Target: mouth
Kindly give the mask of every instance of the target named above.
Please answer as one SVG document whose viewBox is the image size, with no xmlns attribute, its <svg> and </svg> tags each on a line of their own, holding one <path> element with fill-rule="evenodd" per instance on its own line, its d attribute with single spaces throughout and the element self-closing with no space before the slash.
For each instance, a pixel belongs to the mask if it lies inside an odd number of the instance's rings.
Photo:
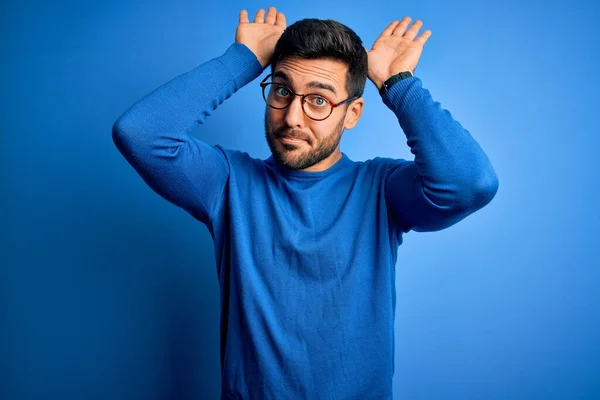
<svg viewBox="0 0 600 400">
<path fill-rule="evenodd" d="M 286 137 L 282 137 L 278 138 L 282 143 L 289 144 L 298 144 L 307 143 L 307 141 L 303 139 L 294 138 L 285 136 Z"/>
</svg>

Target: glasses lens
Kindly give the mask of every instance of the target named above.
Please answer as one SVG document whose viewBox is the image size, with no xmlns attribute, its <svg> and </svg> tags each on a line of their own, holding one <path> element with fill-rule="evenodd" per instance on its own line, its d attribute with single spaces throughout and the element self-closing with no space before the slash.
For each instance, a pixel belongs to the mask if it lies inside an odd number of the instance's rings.
<svg viewBox="0 0 600 400">
<path fill-rule="evenodd" d="M 263 91 L 263 96 L 268 105 L 275 108 L 284 108 L 288 106 L 291 102 L 294 97 L 290 89 L 283 85 L 275 83 L 269 83 L 264 86 Z"/>
<path fill-rule="evenodd" d="M 305 101 L 303 105 L 304 110 L 307 116 L 314 119 L 322 119 L 327 118 L 330 114 L 332 109 L 331 105 L 327 99 L 321 96 L 314 94 L 310 94 L 305 97 Z"/>
</svg>

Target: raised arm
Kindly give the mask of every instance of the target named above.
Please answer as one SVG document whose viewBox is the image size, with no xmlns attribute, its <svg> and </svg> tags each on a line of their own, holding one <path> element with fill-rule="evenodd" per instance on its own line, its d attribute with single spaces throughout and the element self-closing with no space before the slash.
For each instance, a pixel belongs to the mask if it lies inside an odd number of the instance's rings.
<svg viewBox="0 0 600 400">
<path fill-rule="evenodd" d="M 220 200 L 229 174 L 228 166 L 222 153 L 219 149 L 191 136 L 191 132 L 209 116 L 223 102 L 239 89 L 260 75 L 272 56 L 276 42 L 283 32 L 286 23 L 284 15 L 271 7 L 266 15 L 264 10 L 258 10 L 253 23 L 249 22 L 246 10 L 240 12 L 235 43 L 230 46 L 225 53 L 175 78 L 152 92 L 134 104 L 117 119 L 112 128 L 113 140 L 121 153 L 151 188 L 167 200 L 181 207 L 198 219 L 206 223 L 211 219 L 211 213 Z"/>
<path fill-rule="evenodd" d="M 498 189 L 498 178 L 486 155 L 467 130 L 452 118 L 451 114 L 433 100 L 428 90 L 424 89 L 420 79 L 414 76 L 396 82 L 382 97 L 384 102 L 395 114 L 407 138 L 407 143 L 415 157 L 414 161 L 400 162 L 389 171 L 386 181 L 386 197 L 395 225 L 403 231 L 435 231 L 449 227 L 489 203 Z M 375 43 L 369 54 L 369 77 L 379 89 L 389 77 L 404 71 L 414 73 L 424 44 L 431 35 L 429 29 L 416 38 L 422 23 L 418 20 L 407 30 L 410 18 L 406 17 L 389 25 Z"/>
</svg>

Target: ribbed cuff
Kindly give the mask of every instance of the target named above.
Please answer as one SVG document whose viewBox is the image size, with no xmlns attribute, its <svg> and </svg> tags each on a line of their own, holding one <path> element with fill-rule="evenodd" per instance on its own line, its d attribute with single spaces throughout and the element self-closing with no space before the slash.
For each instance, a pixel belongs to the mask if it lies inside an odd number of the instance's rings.
<svg viewBox="0 0 600 400">
<path fill-rule="evenodd" d="M 264 70 L 254 53 L 246 46 L 240 43 L 236 42 L 230 46 L 222 56 L 218 58 L 218 59 L 230 73 L 234 79 L 236 86 L 236 91 L 258 77 Z"/>
<path fill-rule="evenodd" d="M 399 117 L 410 108 L 414 101 L 420 98 L 425 94 L 422 87 L 422 81 L 417 77 L 413 76 L 402 80 L 395 83 L 386 93 L 382 95 L 382 99 L 387 106 Z"/>
</svg>

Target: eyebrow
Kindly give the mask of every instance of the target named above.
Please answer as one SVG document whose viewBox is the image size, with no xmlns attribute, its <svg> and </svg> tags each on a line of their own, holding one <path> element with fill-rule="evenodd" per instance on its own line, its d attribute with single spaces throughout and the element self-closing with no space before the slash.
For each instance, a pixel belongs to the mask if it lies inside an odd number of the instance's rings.
<svg viewBox="0 0 600 400">
<path fill-rule="evenodd" d="M 332 85 L 321 82 L 315 81 L 310 81 L 306 86 L 310 88 L 314 88 L 328 90 L 337 95 L 337 93 L 335 89 Z M 273 73 L 273 78 L 280 78 L 288 82 L 291 82 L 286 73 L 282 71 L 278 71 Z"/>
</svg>

